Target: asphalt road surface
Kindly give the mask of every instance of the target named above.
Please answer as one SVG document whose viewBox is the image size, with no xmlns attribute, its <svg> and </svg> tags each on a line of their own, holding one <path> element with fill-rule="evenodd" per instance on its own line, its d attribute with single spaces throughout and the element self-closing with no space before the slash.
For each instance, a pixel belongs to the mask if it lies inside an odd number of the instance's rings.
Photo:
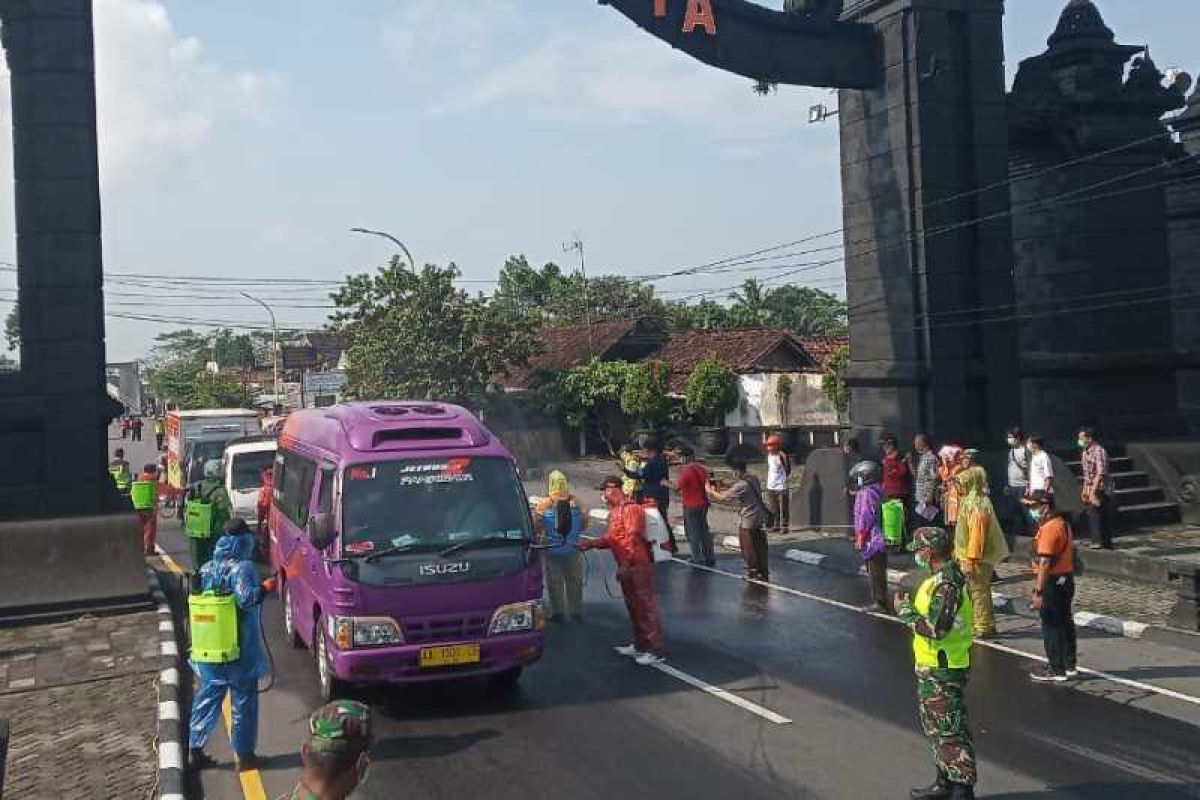
<svg viewBox="0 0 1200 800">
<path fill-rule="evenodd" d="M 669 653 L 667 669 L 639 667 L 612 651 L 630 636 L 608 554 L 590 554 L 585 622 L 550 627 L 545 658 L 527 671 L 517 689 L 506 691 L 484 682 L 361 691 L 355 695 L 375 708 L 377 740 L 369 782 L 355 797 L 445 799 L 559 797 L 580 800 L 623 798 L 812 798 L 817 799 L 906 798 L 910 786 L 927 784 L 934 775 L 927 746 L 918 729 L 909 639 L 900 625 L 858 611 L 866 591 L 859 580 L 777 560 L 772 564 L 774 586 L 751 586 L 738 578 L 739 558 L 723 555 L 718 573 L 672 563 L 659 566 L 657 591 L 666 624 Z M 980 796 L 1009 800 L 1061 797 L 1094 800 L 1200 798 L 1200 699 L 1133 691 L 1092 675 L 1069 687 L 1031 686 L 1026 674 L 1038 664 L 1026 655 L 977 646 L 968 702 L 980 757 Z M 263 619 L 276 666 L 275 686 L 262 697 L 260 751 L 272 759 L 261 772 L 237 777 L 223 730 L 209 750 L 222 763 L 200 777 L 194 797 L 230 799 L 286 796 L 296 779 L 307 714 L 319 704 L 311 654 L 290 649 L 283 638 L 278 601 L 270 600 Z M 186 569 L 186 548 L 176 526 L 164 525 L 159 544 Z M 999 645 L 1036 654 L 1036 644 L 1027 632 L 1014 634 Z M 1080 642 L 1084 667 L 1092 651 L 1105 652 L 1086 638 Z"/>
</svg>

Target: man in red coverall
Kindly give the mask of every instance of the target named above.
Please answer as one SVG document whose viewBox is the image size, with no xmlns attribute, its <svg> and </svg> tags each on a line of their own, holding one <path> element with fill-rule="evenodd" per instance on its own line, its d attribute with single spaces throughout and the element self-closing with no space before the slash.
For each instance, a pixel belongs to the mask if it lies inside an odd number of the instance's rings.
<svg viewBox="0 0 1200 800">
<path fill-rule="evenodd" d="M 617 574 L 633 629 L 634 643 L 616 649 L 620 654 L 633 657 L 640 666 L 654 665 L 663 661 L 663 634 L 661 622 L 654 596 L 654 570 L 651 545 L 646 536 L 646 522 L 645 509 L 629 500 L 623 492 L 621 479 L 613 475 L 605 479 L 599 488 L 609 509 L 608 527 L 604 537 L 581 541 L 579 550 L 610 549 L 617 564 Z"/>
<path fill-rule="evenodd" d="M 256 507 L 257 517 L 257 534 L 260 552 L 265 560 L 270 560 L 270 544 L 268 536 L 269 514 L 273 491 L 273 467 L 268 467 L 263 469 L 261 474 L 262 484 L 257 497 Z"/>
</svg>

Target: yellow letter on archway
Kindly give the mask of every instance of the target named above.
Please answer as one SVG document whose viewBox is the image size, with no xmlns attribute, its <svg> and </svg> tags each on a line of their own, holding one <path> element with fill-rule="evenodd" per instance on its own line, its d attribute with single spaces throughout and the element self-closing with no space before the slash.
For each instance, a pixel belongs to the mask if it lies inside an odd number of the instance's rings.
<svg viewBox="0 0 1200 800">
<path fill-rule="evenodd" d="M 717 28 L 711 0 L 688 0 L 688 5 L 683 27 L 683 33 L 692 33 L 697 26 L 702 26 L 708 35 L 716 35 Z"/>
</svg>

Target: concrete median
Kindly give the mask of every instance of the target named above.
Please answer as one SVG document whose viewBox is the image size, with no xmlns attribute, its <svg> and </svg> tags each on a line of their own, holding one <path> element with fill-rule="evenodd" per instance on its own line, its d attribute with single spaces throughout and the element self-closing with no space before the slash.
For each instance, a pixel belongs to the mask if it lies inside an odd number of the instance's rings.
<svg viewBox="0 0 1200 800">
<path fill-rule="evenodd" d="M 150 605 L 139 521 L 132 513 L 110 515 L 7 522 L 0 524 L 0 624 L 12 624 L 30 620 L 107 609 L 126 609 Z"/>
</svg>

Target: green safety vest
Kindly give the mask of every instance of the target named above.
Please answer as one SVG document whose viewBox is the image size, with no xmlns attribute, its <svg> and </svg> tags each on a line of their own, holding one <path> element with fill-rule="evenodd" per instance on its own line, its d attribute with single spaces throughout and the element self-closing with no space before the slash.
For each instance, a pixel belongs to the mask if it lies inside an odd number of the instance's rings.
<svg viewBox="0 0 1200 800">
<path fill-rule="evenodd" d="M 148 480 L 138 480 L 132 482 L 130 493 L 134 510 L 143 511 L 154 509 L 157 503 L 157 482 Z"/>
<path fill-rule="evenodd" d="M 184 509 L 184 527 L 185 535 L 190 538 L 205 539 L 211 538 L 223 529 L 224 525 L 228 520 L 227 510 L 217 509 L 211 498 L 224 488 L 217 484 L 202 498 L 194 498 L 186 501 Z"/>
<path fill-rule="evenodd" d="M 967 669 L 970 665 L 970 652 L 973 641 L 973 606 L 965 585 L 961 590 L 960 607 L 951 629 L 943 639 L 933 639 L 914 633 L 913 648 L 916 666 L 926 668 L 936 668 L 942 666 L 957 669 Z M 936 576 L 931 576 L 924 581 L 917 591 L 913 604 L 916 611 L 923 616 L 927 616 L 930 609 L 933 591 L 937 583 Z M 939 653 L 945 653 L 945 666 L 939 662 Z"/>
<path fill-rule="evenodd" d="M 188 601 L 192 659 L 197 663 L 226 664 L 240 659 L 238 614 L 235 596 L 231 594 L 219 594 L 210 590 L 199 594 L 189 594 Z"/>
<path fill-rule="evenodd" d="M 110 466 L 109 471 L 115 483 L 118 490 L 122 492 L 129 490 L 132 480 L 132 475 L 127 468 L 118 466 Z"/>
</svg>

